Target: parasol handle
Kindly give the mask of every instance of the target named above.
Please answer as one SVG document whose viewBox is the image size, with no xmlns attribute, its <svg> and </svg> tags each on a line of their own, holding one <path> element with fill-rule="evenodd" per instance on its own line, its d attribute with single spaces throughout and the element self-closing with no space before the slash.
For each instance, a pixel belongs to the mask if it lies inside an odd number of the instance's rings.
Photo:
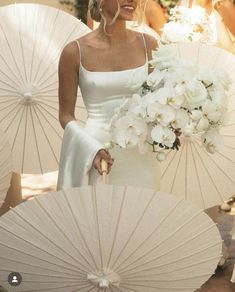
<svg viewBox="0 0 235 292">
<path fill-rule="evenodd" d="M 105 184 L 109 183 L 107 181 L 107 175 L 108 167 L 107 162 L 103 159 L 102 158 L 101 163 L 102 178 L 103 183 Z"/>
</svg>

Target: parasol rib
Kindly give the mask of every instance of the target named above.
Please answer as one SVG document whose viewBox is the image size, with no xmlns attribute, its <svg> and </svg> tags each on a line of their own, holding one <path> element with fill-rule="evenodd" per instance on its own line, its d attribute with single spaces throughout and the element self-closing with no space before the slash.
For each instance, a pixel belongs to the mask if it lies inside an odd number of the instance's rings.
<svg viewBox="0 0 235 292">
<path fill-rule="evenodd" d="M 181 201 L 178 201 L 169 211 L 162 219 L 150 235 L 138 246 L 134 249 L 126 259 L 120 263 L 119 264 L 119 265 L 115 267 L 116 264 L 118 259 L 115 260 L 112 266 L 116 268 L 114 269 L 118 271 L 118 268 L 122 265 L 137 251 L 150 239 L 155 232 L 156 234 L 156 232 L 164 222 L 165 220 L 169 218 L 169 216 L 177 207 L 177 206 L 181 204 Z"/>
<path fill-rule="evenodd" d="M 116 243 L 117 236 L 120 222 L 122 212 L 124 203 L 126 198 L 127 193 L 127 189 L 125 186 L 124 193 L 119 210 L 117 222 L 115 227 L 114 236 L 112 243 L 112 245 L 108 261 L 107 262 L 107 266 L 111 265 L 110 264 L 110 263 L 112 256 L 114 248 L 114 247 Z M 114 267 L 114 264 L 113 265 Z"/>
<path fill-rule="evenodd" d="M 80 234 L 85 246 L 86 246 L 87 250 L 94 265 L 96 269 L 96 270 L 100 270 L 99 269 L 92 253 L 86 241 L 84 236 L 78 223 L 75 215 L 71 205 L 66 195 L 65 194 L 64 190 L 63 193 L 65 199 L 67 203 L 73 218 L 74 222 L 75 223 L 77 228 L 78 228 L 79 234 Z"/>
<path fill-rule="evenodd" d="M 57 223 L 50 214 L 45 207 L 41 204 L 39 200 L 36 200 L 37 203 L 46 214 L 52 221 L 55 225 L 57 229 L 58 230 L 59 230 L 64 237 L 72 246 L 78 253 L 81 258 L 88 264 L 88 266 L 84 266 L 77 258 L 77 262 L 86 270 L 82 270 L 85 274 L 87 270 L 88 269 L 92 269 L 92 267 L 89 262 L 88 262 L 86 258 L 79 250 L 73 242 L 69 238 L 61 227 Z"/>
<path fill-rule="evenodd" d="M 137 229 L 145 215 L 156 194 L 154 190 L 152 196 L 147 203 L 145 208 L 139 219 L 138 219 L 136 224 L 133 230 L 130 234 L 130 235 L 127 240 L 125 245 L 123 247 L 118 255 L 114 261 L 113 266 L 117 262 L 118 258 L 120 258 L 130 241 L 133 236 L 135 233 Z M 108 262 L 108 266 L 109 266 L 111 258 L 111 255 L 110 258 Z"/>
<path fill-rule="evenodd" d="M 16 61 L 16 59 L 11 47 L 11 46 L 4 30 L 3 29 L 2 25 L 0 22 L 0 27 L 3 33 L 5 39 L 5 43 L 6 42 L 12 57 L 14 63 L 18 72 L 18 73 L 21 78 L 21 80 L 24 84 L 24 80 L 18 65 Z"/>
</svg>

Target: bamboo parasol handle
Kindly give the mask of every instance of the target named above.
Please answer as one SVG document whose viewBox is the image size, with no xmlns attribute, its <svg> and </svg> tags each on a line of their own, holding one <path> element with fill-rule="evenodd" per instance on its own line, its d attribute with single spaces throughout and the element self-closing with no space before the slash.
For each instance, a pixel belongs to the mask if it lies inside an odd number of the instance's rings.
<svg viewBox="0 0 235 292">
<path fill-rule="evenodd" d="M 107 184 L 107 175 L 108 167 L 107 163 L 103 158 L 101 161 L 102 178 L 102 180 L 104 184 Z"/>
</svg>

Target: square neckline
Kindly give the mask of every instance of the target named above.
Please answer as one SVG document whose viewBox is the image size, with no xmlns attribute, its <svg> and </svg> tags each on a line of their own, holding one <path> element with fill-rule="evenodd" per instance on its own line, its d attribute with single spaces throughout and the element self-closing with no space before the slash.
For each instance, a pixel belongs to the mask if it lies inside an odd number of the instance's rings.
<svg viewBox="0 0 235 292">
<path fill-rule="evenodd" d="M 144 37 L 143 33 L 140 33 L 142 37 L 144 45 L 145 53 L 145 63 L 136 67 L 126 69 L 110 71 L 93 71 L 86 69 L 83 65 L 81 61 L 81 48 L 78 40 L 76 40 L 76 41 L 78 48 L 80 57 L 80 61 L 79 72 L 82 70 L 87 72 L 88 73 L 118 73 L 122 73 L 134 70 L 143 68 L 147 65 L 148 65 L 149 60 L 148 59 L 147 49 L 145 37 Z"/>
<path fill-rule="evenodd" d="M 110 71 L 94 71 L 88 70 L 83 66 L 81 62 L 80 61 L 79 71 L 81 70 L 85 71 L 89 73 L 97 73 L 95 74 L 100 73 L 122 73 L 128 71 L 144 68 L 147 64 L 148 66 L 148 60 L 146 60 L 144 64 L 136 67 L 120 70 Z"/>
</svg>

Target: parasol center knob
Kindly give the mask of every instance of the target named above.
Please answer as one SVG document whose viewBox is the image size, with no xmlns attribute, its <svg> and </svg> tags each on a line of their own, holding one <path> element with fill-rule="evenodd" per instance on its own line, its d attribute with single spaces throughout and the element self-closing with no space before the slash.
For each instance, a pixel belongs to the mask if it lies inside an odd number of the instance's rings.
<svg viewBox="0 0 235 292">
<path fill-rule="evenodd" d="M 119 275 L 112 271 L 101 271 L 96 274 L 97 273 L 89 273 L 87 274 L 87 278 L 88 282 L 92 284 L 95 287 L 105 290 L 111 286 L 109 285 L 115 286 L 119 286 L 120 284 L 121 279 L 120 279 Z"/>
<path fill-rule="evenodd" d="M 20 96 L 19 102 L 24 105 L 30 105 L 36 102 L 35 101 L 33 98 L 33 92 L 29 90 L 27 91 L 23 91 Z"/>
<path fill-rule="evenodd" d="M 99 288 L 108 288 L 110 283 L 110 281 L 106 279 L 99 279 Z"/>
<path fill-rule="evenodd" d="M 23 94 L 23 98 L 26 100 L 28 100 L 32 99 L 33 95 L 31 92 L 26 92 Z"/>
</svg>

